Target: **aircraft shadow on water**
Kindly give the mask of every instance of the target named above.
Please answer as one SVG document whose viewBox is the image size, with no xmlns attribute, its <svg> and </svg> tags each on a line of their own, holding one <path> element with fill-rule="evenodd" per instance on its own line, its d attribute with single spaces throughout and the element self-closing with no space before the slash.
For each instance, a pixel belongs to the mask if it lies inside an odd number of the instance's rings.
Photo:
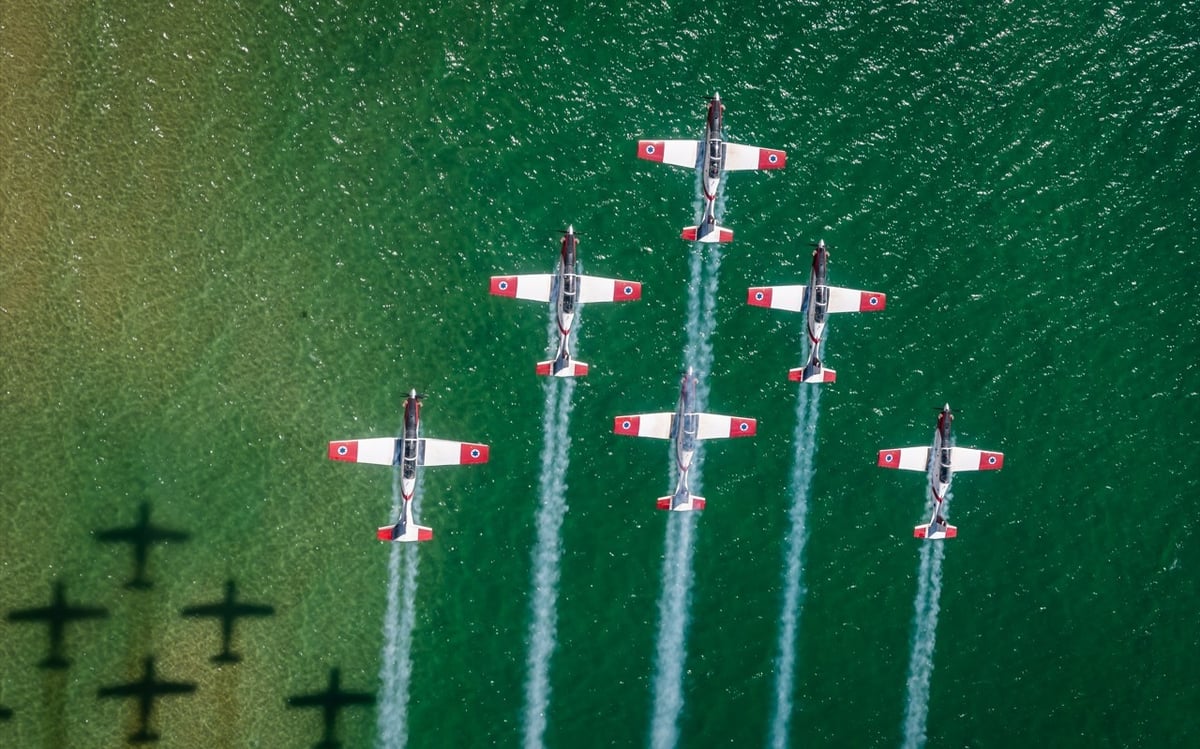
<svg viewBox="0 0 1200 749">
<path fill-rule="evenodd" d="M 145 743 L 157 741 L 161 735 L 150 730 L 149 725 L 155 702 L 160 697 L 195 693 L 196 687 L 195 683 L 175 682 L 157 679 L 155 668 L 155 658 L 151 656 L 145 658 L 143 676 L 139 680 L 123 684 L 99 688 L 98 698 L 136 698 L 139 703 L 140 728 L 128 738 L 130 743 Z"/>
<path fill-rule="evenodd" d="M 330 670 L 329 685 L 325 691 L 307 695 L 287 697 L 287 706 L 297 708 L 313 708 L 318 707 L 323 710 L 324 730 L 322 740 L 316 745 L 317 749 L 335 749 L 341 745 L 334 737 L 336 732 L 336 722 L 339 711 L 345 707 L 355 705 L 374 705 L 374 694 L 342 691 L 340 684 L 340 669 L 335 667 Z"/>
<path fill-rule="evenodd" d="M 231 579 L 226 582 L 224 598 L 218 602 L 189 606 L 182 609 L 181 615 L 188 618 L 207 617 L 220 619 L 222 630 L 222 651 L 211 658 L 212 662 L 233 664 L 241 661 L 241 656 L 232 652 L 231 647 L 234 625 L 237 619 L 247 617 L 265 617 L 274 615 L 274 608 L 270 605 L 241 602 L 236 601 L 237 592 L 235 581 Z"/>
<path fill-rule="evenodd" d="M 6 616 L 9 622 L 23 622 L 46 623 L 49 634 L 49 651 L 46 657 L 38 664 L 40 668 L 63 669 L 69 667 L 69 660 L 65 658 L 62 652 L 66 625 L 81 620 L 107 618 L 108 612 L 104 608 L 71 605 L 66 602 L 65 587 L 64 582 L 56 581 L 53 588 L 52 602 L 46 606 L 12 611 Z"/>
<path fill-rule="evenodd" d="M 151 589 L 152 583 L 144 576 L 149 549 L 155 543 L 178 542 L 186 541 L 191 537 L 188 533 L 165 528 L 152 524 L 149 519 L 150 508 L 148 503 L 144 502 L 139 507 L 138 521 L 132 526 L 101 531 L 96 536 L 97 540 L 107 543 L 126 543 L 134 545 L 135 567 L 133 578 L 125 584 L 127 588 L 142 590 Z"/>
</svg>

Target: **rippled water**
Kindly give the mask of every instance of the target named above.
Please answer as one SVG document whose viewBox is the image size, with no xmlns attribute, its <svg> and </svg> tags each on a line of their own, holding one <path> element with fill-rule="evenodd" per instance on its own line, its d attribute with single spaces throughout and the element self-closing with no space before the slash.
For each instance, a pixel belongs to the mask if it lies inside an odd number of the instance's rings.
<svg viewBox="0 0 1200 749">
<path fill-rule="evenodd" d="M 132 679 L 150 654 L 164 677 L 198 684 L 195 695 L 161 700 L 152 716 L 164 747 L 313 745 L 324 727 L 315 711 L 288 710 L 285 697 L 320 690 L 337 666 L 345 689 L 379 693 L 389 554 L 372 536 L 391 511 L 391 474 L 325 460 L 328 439 L 393 434 L 407 389 L 429 392 L 422 426 L 429 436 L 490 442 L 488 466 L 427 473 L 420 519 L 438 534 L 421 552 L 407 721 L 409 746 L 516 744 L 521 741 L 544 397 L 531 365 L 544 356 L 544 319 L 486 294 L 489 274 L 549 272 L 562 226 L 575 224 L 586 269 L 645 282 L 642 301 L 588 314 L 577 348 L 592 371 L 575 389 L 546 745 L 641 745 L 649 736 L 666 520 L 651 503 L 666 487 L 662 454 L 613 437 L 611 416 L 671 407 L 686 339 L 689 249 L 677 233 L 693 219 L 694 180 L 634 158 L 636 137 L 698 138 L 707 96 L 721 92 L 731 140 L 787 149 L 786 170 L 729 176 L 722 220 L 737 236 L 722 252 L 708 390 L 714 409 L 759 417 L 758 437 L 722 445 L 704 465 L 707 510 L 697 519 L 679 745 L 764 745 L 772 729 L 797 409 L 786 369 L 800 365 L 800 320 L 745 306 L 746 286 L 803 282 L 815 238 L 831 244 L 830 282 L 888 293 L 885 313 L 837 316 L 825 357 L 839 378 L 820 395 L 790 733 L 792 746 L 896 746 L 902 741 L 918 549 L 910 528 L 924 519 L 919 490 L 873 466 L 879 447 L 923 442 L 943 402 L 956 407 L 958 444 L 1004 450 L 1005 470 L 955 484 L 956 541 L 946 545 L 927 727 L 930 746 L 1189 746 L 1196 743 L 1198 416 L 1196 263 L 1200 126 L 1195 3 L 940 2 L 562 5 L 354 3 L 21 8 L 0 13 L 0 449 L 0 609 L 44 606 L 57 579 L 71 602 L 106 607 L 109 619 L 67 627 L 65 673 L 43 671 L 45 628 L 5 621 L 0 639 L 0 745 L 115 746 L 138 727 L 135 705 L 96 699 L 96 689 Z M 125 590 L 132 554 L 90 536 L 133 521 L 143 501 L 157 523 L 191 532 L 191 540 L 150 551 L 151 591 Z M 217 599 L 229 577 L 245 599 L 273 604 L 275 617 L 238 623 L 234 645 L 245 661 L 217 669 L 218 626 L 178 616 L 181 607 Z M 374 745 L 376 717 L 354 707 L 337 719 L 346 746 Z"/>
</svg>

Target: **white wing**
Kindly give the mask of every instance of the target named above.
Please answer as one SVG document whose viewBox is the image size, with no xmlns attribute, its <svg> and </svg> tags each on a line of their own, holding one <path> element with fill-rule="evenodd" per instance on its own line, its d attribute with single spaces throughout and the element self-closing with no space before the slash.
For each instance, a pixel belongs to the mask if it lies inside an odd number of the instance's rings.
<svg viewBox="0 0 1200 749">
<path fill-rule="evenodd" d="M 490 281 L 490 293 L 494 295 L 544 302 L 550 301 L 551 288 L 554 276 L 549 274 L 531 274 L 527 275 L 493 276 Z"/>
<path fill-rule="evenodd" d="M 436 439 L 424 438 L 420 440 L 419 463 L 424 466 L 475 464 L 487 462 L 489 455 L 489 447 L 484 444 L 460 442 Z"/>
<path fill-rule="evenodd" d="M 641 283 L 616 279 L 578 275 L 578 301 L 582 303 L 629 301 L 639 299 L 641 295 Z"/>
<path fill-rule="evenodd" d="M 616 417 L 614 421 L 614 433 L 623 435 L 662 439 L 669 439 L 674 413 L 663 412 L 620 416 Z"/>
<path fill-rule="evenodd" d="M 747 303 L 753 306 L 758 306 L 797 312 L 802 311 L 807 289 L 807 285 L 784 285 L 776 286 L 751 287 L 748 292 Z"/>
<path fill-rule="evenodd" d="M 970 448 L 955 447 L 951 449 L 951 466 L 953 471 L 997 470 L 1003 466 L 1003 454 L 998 452 L 984 451 Z"/>
<path fill-rule="evenodd" d="M 388 437 L 386 438 L 372 438 L 353 440 L 333 441 L 329 443 L 328 457 L 332 460 L 380 465 L 394 465 L 398 439 Z"/>
<path fill-rule="evenodd" d="M 702 413 L 698 413 L 697 440 L 754 436 L 756 432 L 756 419 Z"/>
<path fill-rule="evenodd" d="M 828 286 L 829 298 L 827 311 L 831 313 L 876 311 L 884 309 L 886 305 L 886 295 L 876 292 Z"/>
<path fill-rule="evenodd" d="M 879 451 L 878 460 L 878 466 L 888 468 L 907 470 L 922 471 L 927 469 L 930 448 L 927 446 L 883 450 Z"/>
<path fill-rule="evenodd" d="M 638 157 L 647 160 L 691 168 L 697 167 L 700 159 L 700 142 L 695 140 L 639 140 L 638 145 Z"/>
<path fill-rule="evenodd" d="M 731 143 L 726 143 L 726 152 L 724 164 L 725 171 L 775 169 L 784 167 L 786 163 L 786 156 L 785 151 Z"/>
</svg>

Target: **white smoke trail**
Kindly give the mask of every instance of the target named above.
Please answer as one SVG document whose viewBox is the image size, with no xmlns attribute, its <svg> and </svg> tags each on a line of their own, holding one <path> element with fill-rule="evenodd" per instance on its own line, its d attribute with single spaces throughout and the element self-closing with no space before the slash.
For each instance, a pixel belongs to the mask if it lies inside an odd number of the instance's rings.
<svg viewBox="0 0 1200 749">
<path fill-rule="evenodd" d="M 686 659 L 686 640 L 689 623 L 689 603 L 692 575 L 695 516 L 690 513 L 669 513 L 666 532 L 663 569 L 663 589 L 659 604 L 659 621 L 653 682 L 654 704 L 650 739 L 653 749 L 670 749 L 678 744 L 678 720 L 683 707 L 683 676 Z M 721 255 L 719 245 L 711 244 L 707 266 L 704 261 L 705 243 L 693 243 L 691 256 L 684 359 L 685 365 L 692 368 L 697 378 L 695 410 L 700 411 L 706 409 L 709 390 L 707 380 L 712 368 L 713 354 L 711 339 L 716 323 L 716 296 Z M 689 484 L 694 493 L 701 493 L 703 451 L 701 442 L 692 459 Z M 670 485 L 672 490 L 677 480 L 674 462 L 672 457 Z M 718 216 L 724 206 L 724 199 L 719 196 L 717 204 Z M 703 204 L 698 200 L 694 207 L 702 218 Z"/>
<path fill-rule="evenodd" d="M 918 568 L 918 585 L 914 603 L 913 641 L 906 685 L 906 706 L 903 748 L 918 749 L 925 745 L 931 679 L 934 666 L 934 653 L 942 584 L 942 567 L 945 541 L 923 541 Z M 938 456 L 931 454 L 928 482 L 934 478 Z M 951 497 L 948 492 L 943 499 L 941 513 L 944 518 L 948 518 L 948 508 Z M 931 490 L 927 498 L 926 517 L 931 517 L 934 503 Z"/>
<path fill-rule="evenodd" d="M 392 542 L 389 556 L 387 604 L 384 623 L 384 643 L 381 659 L 380 675 L 382 684 L 377 715 L 378 745 L 382 749 L 401 749 L 406 746 L 408 736 L 407 711 L 412 669 L 412 637 L 415 624 L 415 601 L 419 555 L 416 543 Z M 393 490 L 392 519 L 398 517 L 402 506 L 400 466 L 393 469 Z M 420 499 L 422 495 L 423 475 L 419 473 L 412 501 L 414 522 L 418 517 Z M 403 556 L 403 577 L 400 569 Z"/>
<path fill-rule="evenodd" d="M 539 506 L 536 518 L 537 538 L 533 554 L 532 615 L 529 627 L 523 744 L 528 749 L 543 747 L 550 697 L 549 665 L 556 646 L 557 603 L 561 550 L 561 527 L 567 507 L 565 496 L 570 442 L 569 425 L 575 379 L 549 377 L 545 385 L 546 397 L 543 419 L 544 438 L 539 493 Z M 548 333 L 553 347 L 556 324 L 553 319 Z M 579 329 L 579 316 L 571 332 L 573 337 Z"/>
<path fill-rule="evenodd" d="M 796 654 L 796 642 L 804 589 L 802 585 L 803 553 L 807 538 L 806 521 L 813 477 L 820 392 L 819 386 L 801 383 L 796 407 L 797 423 L 794 438 L 795 452 L 791 479 L 792 503 L 789 512 L 789 531 L 785 544 L 782 607 L 775 674 L 776 678 L 775 698 L 768 745 L 777 749 L 782 749 L 788 745 L 788 735 L 793 706 Z"/>
</svg>

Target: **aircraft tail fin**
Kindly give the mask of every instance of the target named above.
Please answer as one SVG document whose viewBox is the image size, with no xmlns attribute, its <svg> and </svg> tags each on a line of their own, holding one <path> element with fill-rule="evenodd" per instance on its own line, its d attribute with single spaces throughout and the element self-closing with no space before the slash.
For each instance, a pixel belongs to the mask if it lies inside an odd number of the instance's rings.
<svg viewBox="0 0 1200 749">
<path fill-rule="evenodd" d="M 414 524 L 405 528 L 401 522 L 393 525 L 385 526 L 378 528 L 377 533 L 378 540 L 388 542 L 392 541 L 409 542 L 429 541 L 434 537 L 432 528 L 421 526 Z"/>
<path fill-rule="evenodd" d="M 666 496 L 658 498 L 656 507 L 660 510 L 681 512 L 703 510 L 706 504 L 706 500 L 702 497 L 694 495 L 686 494 L 686 501 L 682 501 L 672 507 L 673 496 Z"/>
<path fill-rule="evenodd" d="M 682 230 L 681 238 L 690 241 L 697 241 L 705 243 L 725 243 L 733 240 L 733 231 L 712 223 L 686 227 Z"/>
<path fill-rule="evenodd" d="M 588 374 L 589 364 L 576 360 L 568 359 L 564 360 L 555 360 L 539 362 L 536 367 L 536 374 L 544 376 L 551 376 L 563 378 L 567 377 L 584 376 Z"/>
<path fill-rule="evenodd" d="M 957 529 L 955 526 L 943 523 L 936 524 L 930 523 L 923 525 L 919 525 L 914 528 L 914 538 L 921 538 L 929 540 L 937 540 L 955 538 L 957 534 Z"/>
</svg>

